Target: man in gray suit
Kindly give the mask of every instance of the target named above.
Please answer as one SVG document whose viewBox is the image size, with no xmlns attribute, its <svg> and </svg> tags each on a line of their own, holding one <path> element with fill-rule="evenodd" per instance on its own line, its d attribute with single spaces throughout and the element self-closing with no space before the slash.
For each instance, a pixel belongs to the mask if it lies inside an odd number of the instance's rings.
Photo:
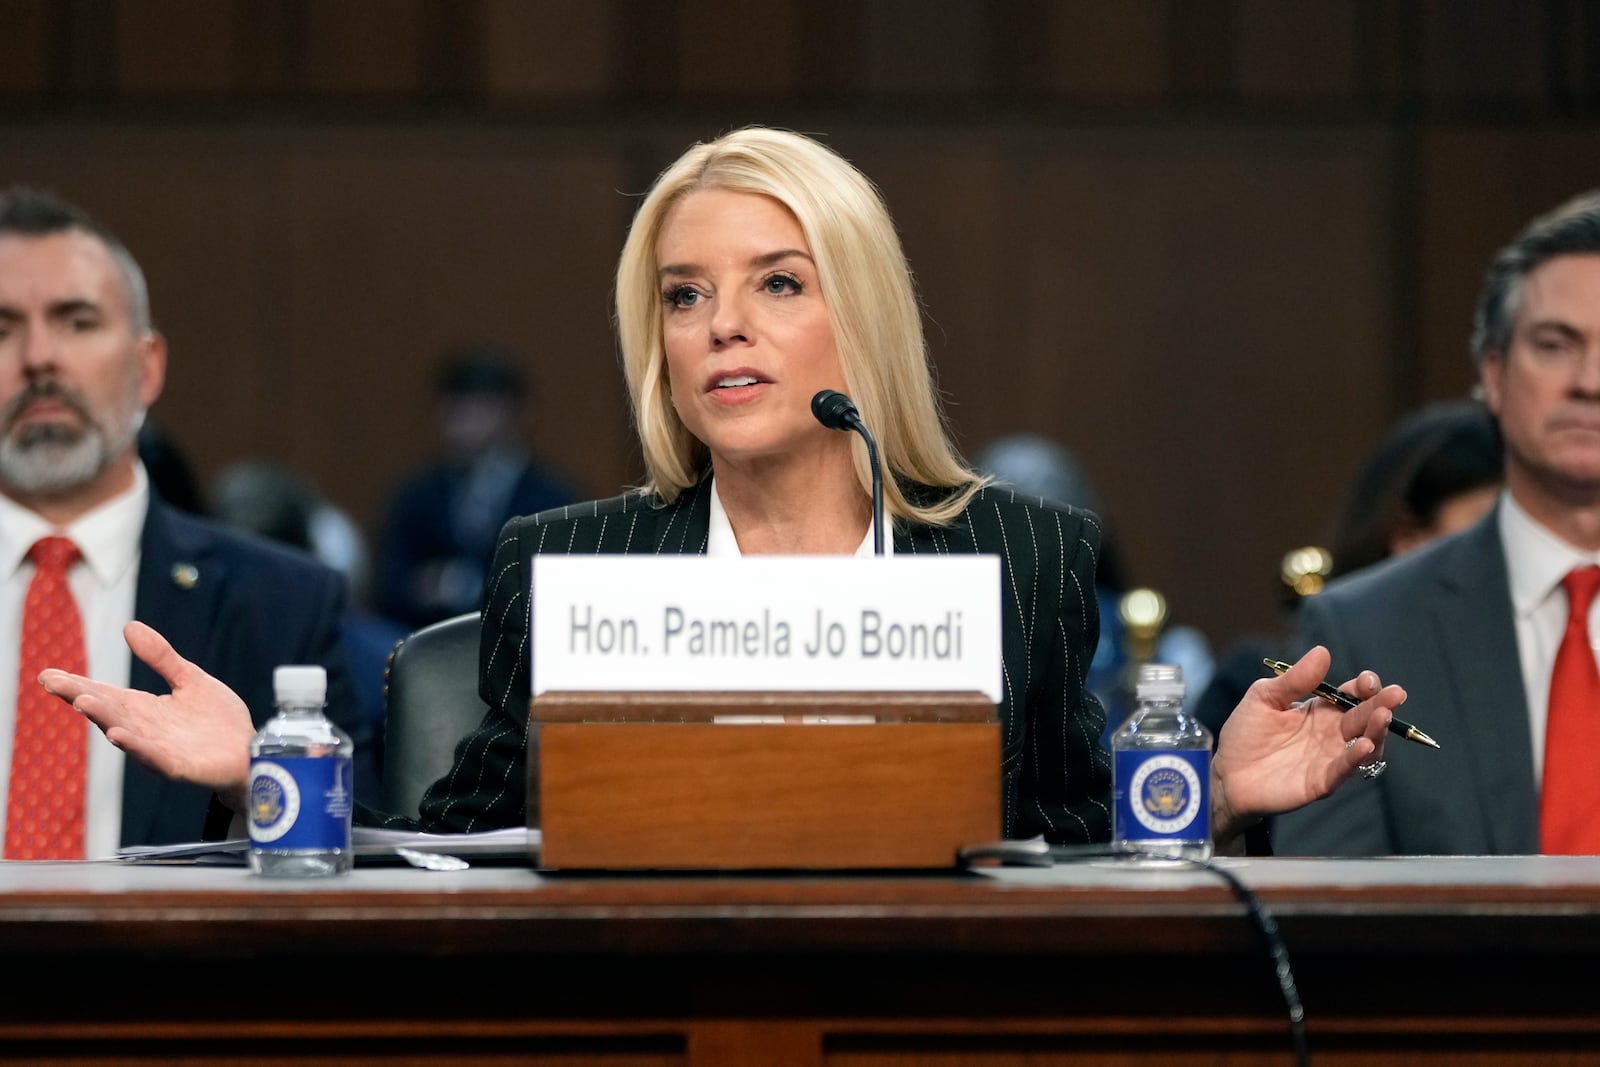
<svg viewBox="0 0 1600 1067">
<path fill-rule="evenodd" d="M 1332 677 L 1359 665 L 1406 686 L 1407 716 L 1440 743 L 1439 751 L 1394 740 L 1386 746 L 1387 774 L 1275 820 L 1272 845 L 1278 854 L 1523 854 L 1594 849 L 1541 844 L 1540 793 L 1547 761 L 1546 716 L 1553 667 L 1569 613 L 1563 578 L 1570 570 L 1600 562 L 1600 190 L 1569 201 L 1529 224 L 1490 264 L 1478 302 L 1471 345 L 1483 395 L 1505 442 L 1505 488 L 1490 515 L 1463 532 L 1334 582 L 1299 608 L 1296 649 L 1322 643 L 1333 653 Z M 1592 775 L 1600 775 L 1600 746 L 1582 746 Z M 1549 751 L 1571 753 L 1574 746 L 1557 742 Z"/>
</svg>

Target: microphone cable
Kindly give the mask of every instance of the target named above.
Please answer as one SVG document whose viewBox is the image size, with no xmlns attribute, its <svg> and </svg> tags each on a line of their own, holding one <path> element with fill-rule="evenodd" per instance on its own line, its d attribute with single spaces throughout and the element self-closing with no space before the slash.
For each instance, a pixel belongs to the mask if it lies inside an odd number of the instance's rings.
<svg viewBox="0 0 1600 1067">
<path fill-rule="evenodd" d="M 1287 949 L 1275 918 L 1252 890 L 1233 872 L 1211 859 L 1186 861 L 1210 871 L 1228 884 L 1246 909 L 1263 940 L 1274 965 L 1275 976 L 1285 1003 L 1296 1064 L 1300 1067 L 1309 1067 L 1309 1049 L 1305 1023 L 1305 1014 Z"/>
<path fill-rule="evenodd" d="M 1243 906 L 1264 943 L 1273 964 L 1275 978 L 1286 1007 L 1292 1045 L 1297 1067 L 1309 1067 L 1310 1056 L 1304 1009 L 1286 945 L 1275 918 L 1255 893 L 1235 873 L 1211 859 L 1197 859 L 1164 855 L 1127 844 L 1050 845 L 1040 839 L 964 847 L 958 851 L 958 862 L 969 867 L 978 860 L 998 860 L 1002 865 L 1052 867 L 1080 859 L 1117 858 L 1152 860 L 1209 871 L 1226 883 Z"/>
</svg>

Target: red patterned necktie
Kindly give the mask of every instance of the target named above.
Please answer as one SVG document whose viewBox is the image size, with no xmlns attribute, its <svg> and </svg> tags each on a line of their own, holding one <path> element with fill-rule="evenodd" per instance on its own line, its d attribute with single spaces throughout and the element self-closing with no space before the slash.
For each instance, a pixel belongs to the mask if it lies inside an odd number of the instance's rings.
<svg viewBox="0 0 1600 1067">
<path fill-rule="evenodd" d="M 66 537 L 45 537 L 34 544 L 28 553 L 37 565 L 24 602 L 16 715 L 6 816 L 5 857 L 9 859 L 80 859 L 85 857 L 85 794 L 88 738 L 86 721 L 66 703 L 43 690 L 36 678 L 48 666 L 83 675 L 87 671 L 82 620 L 68 582 L 68 569 L 81 556 L 78 547 Z"/>
<path fill-rule="evenodd" d="M 1548 854 L 1600 854 L 1600 799 L 1595 788 L 1600 779 L 1600 673 L 1589 637 L 1588 618 L 1590 606 L 1600 583 L 1600 566 L 1585 566 L 1569 572 L 1563 580 L 1569 603 L 1569 618 L 1553 667 L 1547 719 L 1541 809 L 1541 851 Z"/>
</svg>

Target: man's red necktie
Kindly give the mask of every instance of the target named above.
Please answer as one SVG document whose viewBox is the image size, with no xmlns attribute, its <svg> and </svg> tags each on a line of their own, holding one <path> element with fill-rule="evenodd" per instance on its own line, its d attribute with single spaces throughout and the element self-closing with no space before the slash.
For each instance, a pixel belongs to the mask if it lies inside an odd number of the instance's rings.
<svg viewBox="0 0 1600 1067">
<path fill-rule="evenodd" d="M 1600 585 L 1600 566 L 1585 566 L 1569 572 L 1563 580 L 1569 603 L 1569 618 L 1553 667 L 1547 719 L 1541 807 L 1541 851 L 1548 854 L 1600 854 L 1600 672 L 1589 636 L 1588 618 L 1591 603 Z"/>
<path fill-rule="evenodd" d="M 8 795 L 4 854 L 7 859 L 80 859 L 85 857 L 85 796 L 88 740 L 87 723 L 77 711 L 39 686 L 36 675 L 47 666 L 82 674 L 87 670 L 82 619 L 68 582 L 68 569 L 81 555 L 76 545 L 66 537 L 45 537 L 34 544 L 28 554 L 37 566 L 24 602 L 15 727 Z"/>
</svg>

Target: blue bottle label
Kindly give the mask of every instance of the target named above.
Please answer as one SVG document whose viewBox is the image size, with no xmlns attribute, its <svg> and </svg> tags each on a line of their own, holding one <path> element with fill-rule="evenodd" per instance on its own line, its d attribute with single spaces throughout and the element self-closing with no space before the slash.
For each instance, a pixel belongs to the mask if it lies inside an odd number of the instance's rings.
<svg viewBox="0 0 1600 1067">
<path fill-rule="evenodd" d="M 315 850 L 350 848 L 352 812 L 352 761 L 345 757 L 281 757 L 252 762 L 249 817 L 249 834 L 252 844 L 278 850 Z"/>
<path fill-rule="evenodd" d="M 1209 839 L 1209 749 L 1140 750 L 1132 749 L 1115 752 L 1114 835 L 1117 840 L 1162 840 L 1203 842 Z"/>
</svg>

